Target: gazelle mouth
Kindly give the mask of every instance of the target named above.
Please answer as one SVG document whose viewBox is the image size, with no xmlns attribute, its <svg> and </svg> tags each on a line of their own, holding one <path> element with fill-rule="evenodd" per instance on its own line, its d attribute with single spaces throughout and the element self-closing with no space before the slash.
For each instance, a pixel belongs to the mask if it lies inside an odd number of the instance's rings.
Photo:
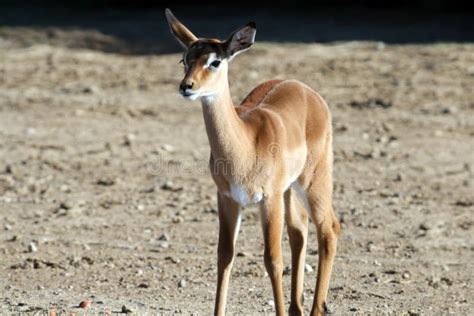
<svg viewBox="0 0 474 316">
<path fill-rule="evenodd" d="M 199 96 L 199 92 L 184 91 L 180 90 L 180 94 L 186 99 L 191 100 L 196 100 Z"/>
<path fill-rule="evenodd" d="M 182 92 L 181 95 L 185 97 L 189 97 L 196 94 L 198 93 L 190 92 Z"/>
</svg>

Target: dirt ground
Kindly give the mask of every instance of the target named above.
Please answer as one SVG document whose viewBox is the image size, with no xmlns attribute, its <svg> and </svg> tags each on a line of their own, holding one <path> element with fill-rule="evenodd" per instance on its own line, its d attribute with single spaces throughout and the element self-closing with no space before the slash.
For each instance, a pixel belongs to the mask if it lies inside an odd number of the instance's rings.
<svg viewBox="0 0 474 316">
<path fill-rule="evenodd" d="M 3 36 L 0 45 L 0 313 L 27 312 L 42 314 L 51 309 L 84 314 L 78 303 L 91 298 L 91 313 L 131 311 L 140 314 L 176 313 L 209 315 L 213 308 L 216 273 L 217 222 L 215 188 L 206 168 L 209 150 L 199 102 L 188 103 L 176 93 L 182 74 L 179 54 L 151 55 L 122 55 L 84 49 L 73 49 L 40 42 L 17 45 L 14 37 Z M 474 315 L 473 173 L 474 169 L 474 44 L 387 45 L 375 42 L 343 42 L 330 44 L 291 44 L 259 43 L 233 61 L 230 70 L 230 86 L 236 104 L 258 83 L 273 78 L 292 78 L 301 80 L 320 92 L 329 104 L 333 114 L 335 150 L 335 209 L 343 227 L 328 297 L 329 306 L 335 315 L 389 314 L 430 315 Z M 263 265 L 263 243 L 257 207 L 245 210 L 230 287 L 228 314 L 260 314 L 273 312 L 271 286 Z M 305 283 L 305 308 L 311 309 L 318 257 L 314 226 L 310 230 Z M 289 245 L 284 237 L 285 295 L 289 298 Z"/>
</svg>

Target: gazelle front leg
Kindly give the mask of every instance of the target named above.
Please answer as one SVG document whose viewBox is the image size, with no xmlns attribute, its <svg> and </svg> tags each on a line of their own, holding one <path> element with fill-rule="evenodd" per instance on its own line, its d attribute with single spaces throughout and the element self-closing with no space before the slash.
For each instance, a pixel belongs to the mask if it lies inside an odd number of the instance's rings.
<svg viewBox="0 0 474 316">
<path fill-rule="evenodd" d="M 235 245 L 239 230 L 241 218 L 241 209 L 239 205 L 231 199 L 218 192 L 218 199 L 219 230 L 218 253 L 218 273 L 217 288 L 214 315 L 224 315 L 225 312 L 227 293 L 231 271 L 235 254 Z"/>
<path fill-rule="evenodd" d="M 262 204 L 261 211 L 261 216 L 265 247 L 264 254 L 264 261 L 267 272 L 271 280 L 275 304 L 276 314 L 279 315 L 285 315 L 284 298 L 283 293 L 282 282 L 283 266 L 281 246 L 282 233 L 283 227 L 284 207 L 283 194 L 274 194 L 273 196 L 266 198 Z"/>
</svg>

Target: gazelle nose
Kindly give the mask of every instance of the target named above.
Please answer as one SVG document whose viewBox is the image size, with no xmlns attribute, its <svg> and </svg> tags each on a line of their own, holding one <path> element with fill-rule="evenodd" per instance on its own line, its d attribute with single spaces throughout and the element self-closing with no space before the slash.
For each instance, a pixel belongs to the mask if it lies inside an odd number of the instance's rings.
<svg viewBox="0 0 474 316">
<path fill-rule="evenodd" d="M 179 87 L 181 91 L 185 91 L 189 89 L 192 89 L 194 85 L 194 82 L 190 80 L 188 81 L 183 81 L 181 82 Z"/>
</svg>

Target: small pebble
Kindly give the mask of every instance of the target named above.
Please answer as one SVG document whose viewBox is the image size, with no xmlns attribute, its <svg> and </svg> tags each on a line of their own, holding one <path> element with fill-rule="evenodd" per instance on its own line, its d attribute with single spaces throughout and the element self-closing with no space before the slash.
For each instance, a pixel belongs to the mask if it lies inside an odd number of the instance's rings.
<svg viewBox="0 0 474 316">
<path fill-rule="evenodd" d="M 186 288 L 187 284 L 187 283 L 185 279 L 181 279 L 178 283 L 178 288 Z"/>
<path fill-rule="evenodd" d="M 25 133 L 27 136 L 31 136 L 36 134 L 37 132 L 36 128 L 30 127 L 29 127 L 25 129 Z"/>
<path fill-rule="evenodd" d="M 123 313 L 127 314 L 132 312 L 131 309 L 128 308 L 124 305 L 122 305 L 121 309 L 121 313 Z"/>
<path fill-rule="evenodd" d="M 311 267 L 312 266 L 306 263 L 305 266 L 305 272 L 307 272 L 309 273 L 313 272 L 313 268 Z"/>
<path fill-rule="evenodd" d="M 427 223 L 424 223 L 420 224 L 419 228 L 422 230 L 427 231 L 431 228 L 430 227 Z"/>
<path fill-rule="evenodd" d="M 164 241 L 159 243 L 159 247 L 164 249 L 168 249 L 170 245 L 169 244 L 168 242 Z"/>
<path fill-rule="evenodd" d="M 91 307 L 92 301 L 90 300 L 84 300 L 86 301 L 82 301 L 79 305 L 80 308 L 87 309 Z"/>
<path fill-rule="evenodd" d="M 32 242 L 30 242 L 28 246 L 28 251 L 33 253 L 38 251 L 38 247 L 37 247 L 36 243 Z"/>
<path fill-rule="evenodd" d="M 174 185 L 172 181 L 169 180 L 167 181 L 160 187 L 164 190 L 172 190 L 174 189 Z"/>
<path fill-rule="evenodd" d="M 175 151 L 174 147 L 172 145 L 168 144 L 163 144 L 159 147 L 164 151 L 168 152 L 172 152 Z"/>
<path fill-rule="evenodd" d="M 205 214 L 206 213 L 217 214 L 218 212 L 216 208 L 212 207 L 208 207 L 204 209 Z"/>
<path fill-rule="evenodd" d="M 133 142 L 136 140 L 136 136 L 133 134 L 126 134 L 128 135 L 124 136 L 123 145 L 126 146 L 132 146 Z"/>
<path fill-rule="evenodd" d="M 179 216 L 175 217 L 172 219 L 172 222 L 176 224 L 178 223 L 182 223 L 184 221 L 183 217 Z"/>
<path fill-rule="evenodd" d="M 376 248 L 376 247 L 373 242 L 369 242 L 367 245 L 367 251 L 369 252 L 373 252 Z"/>
<path fill-rule="evenodd" d="M 165 233 L 163 233 L 158 239 L 158 240 L 163 241 L 169 241 L 170 239 L 169 235 L 168 235 Z"/>
</svg>

